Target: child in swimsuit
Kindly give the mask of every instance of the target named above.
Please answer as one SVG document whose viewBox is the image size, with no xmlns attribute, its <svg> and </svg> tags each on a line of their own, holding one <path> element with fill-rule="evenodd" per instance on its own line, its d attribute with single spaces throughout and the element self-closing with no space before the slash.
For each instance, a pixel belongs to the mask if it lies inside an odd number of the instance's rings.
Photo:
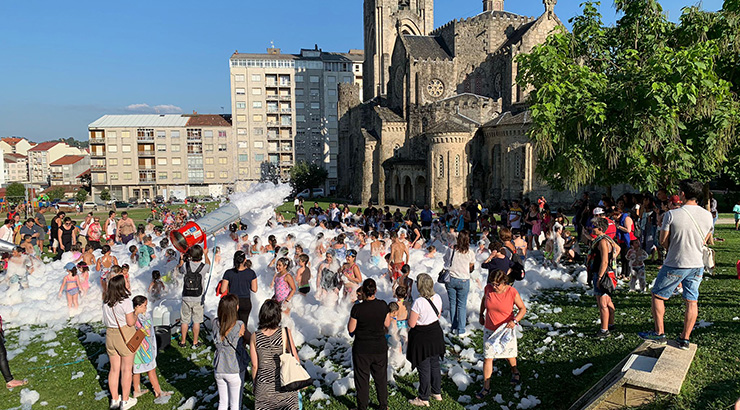
<svg viewBox="0 0 740 410">
<path fill-rule="evenodd" d="M 77 268 L 79 273 L 79 277 L 80 287 L 83 295 L 85 295 L 89 289 L 90 286 L 89 281 L 89 267 L 83 260 L 77 264 Z"/>
<path fill-rule="evenodd" d="M 276 265 L 276 269 L 277 271 L 273 279 L 272 284 L 275 292 L 273 298 L 282 305 L 285 303 L 288 304 L 295 293 L 296 289 L 295 283 L 292 276 L 288 273 L 289 259 L 281 256 Z M 290 309 L 287 305 L 284 313 L 289 314 Z"/>
<path fill-rule="evenodd" d="M 302 294 L 304 297 L 309 293 L 310 289 L 310 285 L 309 283 L 311 275 L 310 269 L 308 266 L 309 260 L 309 256 L 305 254 L 300 254 L 298 258 L 298 265 L 299 267 L 296 273 L 296 278 L 295 280 L 298 285 L 298 292 Z"/>
<path fill-rule="evenodd" d="M 334 257 L 335 253 L 331 248 L 326 253 L 325 260 L 319 266 L 317 272 L 317 281 L 316 285 L 317 293 L 317 298 L 321 299 L 324 294 L 328 291 L 332 291 L 338 293 L 341 282 L 338 276 L 338 272 L 340 268 Z"/>
<path fill-rule="evenodd" d="M 152 280 L 148 288 L 148 292 L 151 297 L 155 300 L 160 299 L 164 293 L 166 288 L 161 278 L 161 274 L 159 270 L 152 270 Z"/>
<path fill-rule="evenodd" d="M 395 291 L 397 310 L 391 313 L 392 322 L 391 327 L 395 326 L 395 336 L 399 346 L 399 352 L 404 353 L 408 341 L 408 332 L 409 328 L 408 321 L 408 313 L 410 310 L 410 301 L 406 299 L 408 290 L 405 286 L 398 286 Z"/>
<path fill-rule="evenodd" d="M 80 287 L 79 276 L 77 276 L 77 270 L 76 265 L 72 262 L 70 262 L 65 265 L 65 269 L 69 273 L 64 278 L 58 294 L 60 298 L 63 291 L 66 292 L 67 296 L 68 307 L 71 309 L 75 309 L 79 307 L 78 299 L 78 295 L 80 292 Z"/>
</svg>

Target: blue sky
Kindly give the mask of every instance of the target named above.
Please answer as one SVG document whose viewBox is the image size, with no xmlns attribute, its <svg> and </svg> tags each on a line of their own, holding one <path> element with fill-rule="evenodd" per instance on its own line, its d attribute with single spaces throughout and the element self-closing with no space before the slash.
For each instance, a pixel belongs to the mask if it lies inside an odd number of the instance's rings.
<svg viewBox="0 0 740 410">
<path fill-rule="evenodd" d="M 294 53 L 317 44 L 325 50 L 340 51 L 363 47 L 362 0 L 255 1 L 251 0 L 210 2 L 182 1 L 139 1 L 121 2 L 81 0 L 67 2 L 26 0 L 6 3 L 0 16 L 0 136 L 16 135 L 39 141 L 71 136 L 80 139 L 87 139 L 87 125 L 104 114 L 156 112 L 184 112 L 217 113 L 230 111 L 228 58 L 236 50 L 243 52 L 263 52 L 271 41 L 285 52 Z M 453 19 L 475 15 L 483 9 L 481 0 L 435 0 L 435 28 Z M 505 10 L 524 15 L 539 16 L 544 10 L 541 0 L 507 0 Z M 555 9 L 563 22 L 578 13 L 580 0 L 560 0 Z M 678 19 L 682 7 L 697 4 L 695 0 L 661 0 L 672 21 Z M 606 22 L 614 22 L 615 14 L 611 0 L 605 0 L 602 9 Z M 706 10 L 718 10 L 723 0 L 705 0 L 702 4 Z"/>
</svg>

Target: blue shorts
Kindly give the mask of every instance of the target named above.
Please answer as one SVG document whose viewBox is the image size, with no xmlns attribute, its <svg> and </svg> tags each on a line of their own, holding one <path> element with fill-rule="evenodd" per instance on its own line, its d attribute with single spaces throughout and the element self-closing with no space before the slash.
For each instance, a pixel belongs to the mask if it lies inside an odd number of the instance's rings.
<svg viewBox="0 0 740 410">
<path fill-rule="evenodd" d="M 677 268 L 669 267 L 664 265 L 659 272 L 651 292 L 660 299 L 668 300 L 673 293 L 677 288 L 679 284 L 683 284 L 683 298 L 688 301 L 698 301 L 699 293 L 699 287 L 702 281 L 703 277 L 704 268 Z"/>
<path fill-rule="evenodd" d="M 607 295 L 607 294 L 601 291 L 598 285 L 598 283 L 599 277 L 598 272 L 596 272 L 592 274 L 592 283 L 594 295 L 597 297 Z"/>
</svg>

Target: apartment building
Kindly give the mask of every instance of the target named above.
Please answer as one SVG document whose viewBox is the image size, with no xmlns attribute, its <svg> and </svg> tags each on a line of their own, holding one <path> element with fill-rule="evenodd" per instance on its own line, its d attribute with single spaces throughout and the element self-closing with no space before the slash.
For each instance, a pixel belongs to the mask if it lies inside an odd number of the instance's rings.
<svg viewBox="0 0 740 410">
<path fill-rule="evenodd" d="M 302 49 L 300 54 L 282 54 L 279 48 L 270 47 L 265 54 L 249 54 L 235 52 L 230 59 L 232 110 L 237 144 L 240 151 L 237 163 L 238 179 L 246 181 L 258 181 L 261 175 L 260 165 L 264 160 L 279 166 L 281 176 L 287 181 L 289 171 L 295 162 L 304 161 L 323 165 L 329 172 L 328 186 L 334 186 L 336 179 L 336 151 L 338 146 L 337 83 L 358 82 L 361 86 L 363 53 L 358 50 L 352 50 L 348 53 L 328 53 L 318 49 Z"/>
<path fill-rule="evenodd" d="M 78 148 L 69 146 L 65 143 L 56 141 L 49 141 L 40 143 L 27 150 L 28 162 L 28 172 L 29 182 L 33 184 L 47 186 L 50 184 L 50 164 L 64 156 L 69 155 L 86 155 L 85 151 Z"/>
<path fill-rule="evenodd" d="M 91 162 L 90 166 L 94 199 L 104 189 L 108 189 L 113 197 L 120 200 L 152 199 L 156 196 L 183 198 L 190 196 L 211 195 L 215 196 L 225 194 L 235 179 L 235 145 L 230 115 L 191 114 L 182 115 L 105 115 L 89 125 Z"/>
<path fill-rule="evenodd" d="M 66 185 L 77 185 L 81 182 L 79 180 L 81 175 L 90 169 L 90 155 L 66 155 L 50 164 L 51 180 L 51 186 Z"/>
<path fill-rule="evenodd" d="M 32 148 L 37 144 L 28 141 L 24 138 L 14 137 L 6 137 L 4 138 L 0 138 L 0 149 L 5 153 L 12 153 L 16 154 L 27 155 L 27 151 Z"/>
<path fill-rule="evenodd" d="M 4 168 L 5 182 L 10 183 L 15 182 L 24 183 L 28 183 L 28 175 L 27 156 L 22 154 L 12 153 L 6 153 L 3 155 L 4 163 Z"/>
</svg>

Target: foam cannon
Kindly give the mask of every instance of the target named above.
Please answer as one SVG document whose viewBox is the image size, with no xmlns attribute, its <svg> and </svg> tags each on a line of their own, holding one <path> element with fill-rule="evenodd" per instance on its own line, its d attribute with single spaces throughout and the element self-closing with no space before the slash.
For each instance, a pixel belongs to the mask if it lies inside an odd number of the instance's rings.
<svg viewBox="0 0 740 410">
<path fill-rule="evenodd" d="M 234 222 L 239 221 L 241 217 L 241 213 L 238 207 L 232 203 L 228 203 L 204 216 L 196 221 L 190 221 L 181 228 L 170 232 L 170 241 L 177 250 L 183 253 L 192 247 L 197 244 L 206 244 L 207 235 L 212 234 Z"/>
<path fill-rule="evenodd" d="M 4 252 L 11 253 L 13 252 L 13 250 L 18 246 L 10 242 L 2 240 L 0 240 L 0 252 Z"/>
</svg>

